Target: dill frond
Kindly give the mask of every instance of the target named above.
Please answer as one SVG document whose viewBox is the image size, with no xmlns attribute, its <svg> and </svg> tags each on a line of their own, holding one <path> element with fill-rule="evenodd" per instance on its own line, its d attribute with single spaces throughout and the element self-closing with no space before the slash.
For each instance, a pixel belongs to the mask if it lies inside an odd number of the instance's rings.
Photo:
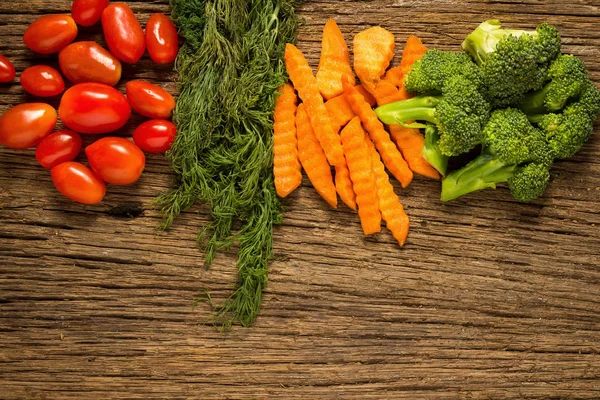
<svg viewBox="0 0 600 400">
<path fill-rule="evenodd" d="M 237 242 L 239 246 L 237 261 L 238 282 L 233 294 L 222 304 L 214 305 L 214 322 L 228 329 L 233 323 L 248 326 L 254 322 L 260 309 L 262 294 L 268 280 L 268 262 L 272 258 L 273 225 L 281 223 L 282 209 L 273 184 L 273 123 L 272 116 L 277 90 L 287 79 L 283 59 L 285 44 L 295 42 L 298 24 L 294 0 L 171 0 L 172 18 L 185 42 L 179 52 L 175 67 L 179 75 L 180 92 L 173 118 L 179 133 L 167 156 L 175 176 L 173 187 L 155 199 L 163 215 L 163 229 L 171 226 L 179 214 L 199 201 L 209 204 L 211 211 L 211 221 L 199 230 L 198 243 L 205 248 L 207 267 L 211 264 L 216 254 Z M 238 232 L 232 232 L 236 220 L 242 225 Z"/>
</svg>

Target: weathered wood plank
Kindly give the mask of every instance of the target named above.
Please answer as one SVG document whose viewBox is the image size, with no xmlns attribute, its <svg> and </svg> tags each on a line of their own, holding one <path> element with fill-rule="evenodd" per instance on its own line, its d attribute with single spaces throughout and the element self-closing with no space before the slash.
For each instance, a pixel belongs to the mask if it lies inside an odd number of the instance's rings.
<svg viewBox="0 0 600 400">
<path fill-rule="evenodd" d="M 82 398 L 171 399 L 327 398 L 356 399 L 554 398 L 591 399 L 600 398 L 600 140 L 597 134 L 574 158 L 557 163 L 552 173 L 553 184 L 544 197 L 529 204 L 516 203 L 504 188 L 482 192 L 446 205 L 439 202 L 439 183 L 417 178 L 406 191 L 396 186 L 413 224 L 408 244 L 400 250 L 388 232 L 364 238 L 356 214 L 344 207 L 331 211 L 306 181 L 286 202 L 285 224 L 275 229 L 276 260 L 272 264 L 263 309 L 253 329 L 235 329 L 226 337 L 204 324 L 210 309 L 205 303 L 193 308 L 192 300 L 206 287 L 218 301 L 230 294 L 235 277 L 235 251 L 219 255 L 211 271 L 202 269 L 203 253 L 193 245 L 199 227 L 208 220 L 208 211 L 199 205 L 183 214 L 171 232 L 158 233 L 159 217 L 149 203 L 170 184 L 169 168 L 162 156 L 150 156 L 142 180 L 131 187 L 112 187 L 101 206 L 76 206 L 56 193 L 47 172 L 37 165 L 32 151 L 0 150 L 0 387 L 6 399 L 78 399 Z M 544 20 L 560 26 L 565 50 L 584 59 L 595 82 L 600 84 L 600 1 L 382 1 L 318 1 L 302 2 L 299 12 L 303 19 L 298 45 L 315 67 L 322 25 L 334 16 L 349 42 L 360 29 L 379 23 L 397 36 L 397 58 L 407 34 L 418 34 L 429 47 L 458 48 L 463 36 L 485 18 L 496 17 L 516 27 L 531 28 Z M 38 58 L 23 46 L 20 38 L 27 24 L 43 13 L 69 12 L 69 0 L 38 0 L 22 2 L 0 2 L 0 52 L 14 61 L 19 71 L 42 60 L 56 66 L 56 57 Z M 175 74 L 167 67 L 155 66 L 146 56 L 138 65 L 125 67 L 124 78 L 147 78 L 176 93 Z M 0 112 L 19 102 L 30 100 L 17 84 L 0 86 Z M 155 11 L 168 12 L 167 1 L 128 1 L 143 22 Z M 115 207 L 134 202 L 141 212 L 135 219 L 114 216 Z M 143 119 L 137 116 L 119 134 L 127 135 Z M 81 37 L 101 40 L 96 27 L 83 32 Z"/>
</svg>

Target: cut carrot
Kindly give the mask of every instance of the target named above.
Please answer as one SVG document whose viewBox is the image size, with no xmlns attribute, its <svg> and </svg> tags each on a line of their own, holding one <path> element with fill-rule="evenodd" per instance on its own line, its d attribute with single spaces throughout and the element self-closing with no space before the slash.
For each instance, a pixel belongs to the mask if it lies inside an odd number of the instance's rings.
<svg viewBox="0 0 600 400">
<path fill-rule="evenodd" d="M 333 129 L 338 133 L 344 125 L 345 126 L 355 115 L 350 106 L 345 96 L 343 94 L 329 100 L 325 103 L 330 119 Z"/>
<path fill-rule="evenodd" d="M 370 92 L 361 84 L 354 87 L 364 98 L 367 103 L 372 107 L 376 106 L 377 103 L 376 100 Z"/>
<path fill-rule="evenodd" d="M 391 137 L 401 151 L 411 170 L 415 173 L 434 179 L 440 179 L 440 176 L 437 170 L 428 163 L 422 156 L 422 151 L 425 140 L 419 129 L 413 128 L 408 128 L 395 124 L 393 125 L 388 125 Z"/>
<path fill-rule="evenodd" d="M 402 75 L 405 76 L 409 73 L 414 63 L 418 60 L 420 60 L 427 51 L 427 49 L 422 43 L 418 37 L 411 35 L 407 39 L 404 49 L 403 49 L 400 67 Z"/>
<path fill-rule="evenodd" d="M 354 69 L 361 82 L 369 92 L 373 93 L 377 84 L 385 73 L 393 57 L 395 45 L 394 40 L 394 35 L 387 30 L 379 26 L 376 26 L 362 31 L 355 35 L 353 43 L 354 57 Z"/>
<path fill-rule="evenodd" d="M 343 81 L 345 94 L 355 114 L 359 117 L 382 157 L 385 164 L 388 169 L 404 187 L 408 186 L 413 178 L 413 173 L 409 168 L 397 147 L 391 140 L 389 135 L 373 110 L 359 93 L 347 81 Z"/>
<path fill-rule="evenodd" d="M 402 72 L 402 68 L 401 66 L 397 66 L 392 68 L 389 68 L 385 75 L 385 80 L 391 83 L 398 88 L 402 85 L 403 85 L 404 73 Z"/>
<path fill-rule="evenodd" d="M 317 82 L 306 59 L 300 50 L 292 44 L 286 44 L 284 58 L 287 72 L 306 108 L 306 111 L 309 116 L 311 126 L 325 153 L 329 163 L 332 165 L 340 165 L 344 163 L 344 155 L 339 136 L 334 130 L 331 124 L 328 113 L 318 89 Z"/>
<path fill-rule="evenodd" d="M 298 157 L 297 137 L 295 123 L 297 104 L 297 97 L 294 89 L 288 82 L 279 88 L 280 95 L 276 99 L 273 116 L 274 142 L 273 150 L 274 154 L 274 181 L 277 193 L 281 197 L 285 197 L 295 190 L 302 182 L 301 168 Z"/>
<path fill-rule="evenodd" d="M 316 191 L 321 195 L 326 202 L 334 208 L 337 208 L 337 197 L 336 190 L 331 172 L 331 168 L 310 124 L 309 118 L 306 112 L 304 104 L 299 104 L 296 117 L 296 124 L 298 139 L 298 155 L 303 168 Z"/>
<path fill-rule="evenodd" d="M 372 170 L 371 161 L 366 141 L 366 136 L 358 117 L 354 117 L 342 131 L 340 135 L 350 174 L 356 196 L 356 202 L 358 206 L 358 214 L 360 219 L 364 234 L 367 235 L 381 231 L 381 214 L 379 210 L 379 200 L 378 198 L 375 177 Z"/>
<path fill-rule="evenodd" d="M 316 75 L 318 85 L 321 95 L 327 100 L 338 96 L 343 93 L 342 82 L 342 76 L 347 75 L 354 79 L 354 74 L 351 67 L 348 47 L 338 26 L 334 20 L 330 19 L 325 25 L 322 40 L 321 56 Z M 356 81 L 351 81 L 354 86 Z"/>
<path fill-rule="evenodd" d="M 342 166 L 335 166 L 335 182 L 336 190 L 339 195 L 341 200 L 350 208 L 353 210 L 356 210 L 356 196 L 355 192 L 354 192 L 349 170 L 347 164 Z"/>
<path fill-rule="evenodd" d="M 375 177 L 380 211 L 386 225 L 400 245 L 403 246 L 407 237 L 410 223 L 398 196 L 395 194 L 393 186 L 390 182 L 379 155 L 374 145 L 370 140 L 366 140 L 371 160 L 373 173 Z"/>
<path fill-rule="evenodd" d="M 402 96 L 400 92 L 396 86 L 391 82 L 386 79 L 382 79 L 376 86 L 373 95 L 377 101 L 377 105 L 380 106 L 394 102 L 398 101 L 403 100 Z"/>
</svg>

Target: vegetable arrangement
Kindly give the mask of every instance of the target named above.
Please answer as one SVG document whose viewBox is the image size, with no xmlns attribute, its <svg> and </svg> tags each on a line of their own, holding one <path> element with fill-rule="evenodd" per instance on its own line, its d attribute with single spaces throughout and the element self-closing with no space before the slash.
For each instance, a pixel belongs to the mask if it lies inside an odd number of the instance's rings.
<svg viewBox="0 0 600 400">
<path fill-rule="evenodd" d="M 175 27 L 168 17 L 162 14 L 151 15 L 144 32 L 133 12 L 127 5 L 120 3 L 109 4 L 109 0 L 74 0 L 71 14 L 46 15 L 35 20 L 24 32 L 23 42 L 32 51 L 42 54 L 57 54 L 60 71 L 45 65 L 36 65 L 23 70 L 20 76 L 20 84 L 27 93 L 40 98 L 51 98 L 61 96 L 58 112 L 47 103 L 27 103 L 14 106 L 0 116 L 0 143 L 8 148 L 21 149 L 36 147 L 36 158 L 41 166 L 50 170 L 52 180 L 57 190 L 71 200 L 86 204 L 95 204 L 102 200 L 106 192 L 106 183 L 117 185 L 130 185 L 139 179 L 145 166 L 144 152 L 164 152 L 169 149 L 176 135 L 175 125 L 168 121 L 175 106 L 174 98 L 163 89 L 151 83 L 137 80 L 129 81 L 126 86 L 127 97 L 113 87 L 121 81 L 122 62 L 135 63 L 140 59 L 147 48 L 150 58 L 158 63 L 172 63 L 178 52 L 178 35 Z M 75 161 L 84 145 L 80 134 L 91 135 L 108 134 L 122 128 L 129 120 L 132 110 L 151 119 L 138 127 L 133 134 L 133 142 L 122 137 L 110 136 L 98 139 L 84 149 L 91 168 Z M 109 51 L 93 41 L 73 42 L 79 33 L 77 25 L 89 27 L 101 21 Z M 17 74 L 10 60 L 0 55 L 0 82 L 11 83 Z M 57 125 L 58 116 L 67 129 L 51 133 Z M 66 90 L 63 75 L 72 86 Z"/>
<path fill-rule="evenodd" d="M 385 169 L 405 188 L 411 183 L 414 173 L 433 179 L 443 177 L 441 200 L 449 201 L 474 191 L 506 183 L 514 198 L 520 201 L 529 201 L 542 195 L 550 182 L 550 169 L 554 160 L 572 156 L 590 137 L 594 121 L 600 112 L 600 90 L 590 81 L 584 63 L 574 56 L 561 54 L 559 32 L 552 26 L 543 23 L 533 32 L 504 29 L 494 20 L 484 22 L 464 40 L 461 51 L 444 51 L 426 48 L 415 35 L 408 37 L 400 65 L 388 69 L 394 53 L 394 35 L 378 25 L 355 34 L 353 43 L 354 65 L 350 66 L 349 50 L 334 20 L 328 20 L 323 33 L 321 57 L 315 79 L 309 66 L 299 50 L 291 44 L 286 47 L 285 62 L 290 79 L 301 101 L 295 121 L 297 134 L 312 130 L 325 154 L 330 165 L 321 166 L 318 178 L 302 163 L 307 176 L 319 194 L 334 208 L 337 204 L 336 198 L 323 190 L 325 180 L 330 188 L 334 179 L 339 196 L 352 209 L 357 209 L 365 235 L 379 232 L 382 218 L 400 245 L 404 245 L 408 232 L 409 222 Z M 448 173 L 449 159 L 469 152 L 481 146 L 481 154 L 462 168 Z M 286 162 L 292 165 L 296 139 L 290 126 L 285 149 Z M 279 183 L 291 180 L 291 171 L 274 170 L 280 197 L 288 196 L 291 187 L 279 192 Z M 359 89 L 353 71 L 377 104 L 377 109 Z M 344 158 L 339 158 L 338 139 L 331 131 L 339 132 Z M 275 159 L 283 156 L 279 146 L 274 148 Z M 333 168 L 336 175 L 332 179 L 324 170 Z M 299 181 L 297 167 L 293 173 L 296 188 Z M 280 112 L 281 104 L 276 102 L 275 115 Z"/>
</svg>

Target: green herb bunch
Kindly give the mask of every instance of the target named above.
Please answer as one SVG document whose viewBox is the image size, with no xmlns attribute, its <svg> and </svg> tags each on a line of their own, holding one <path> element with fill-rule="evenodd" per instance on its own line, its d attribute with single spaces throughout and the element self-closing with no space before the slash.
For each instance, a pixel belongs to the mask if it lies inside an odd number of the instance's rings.
<svg viewBox="0 0 600 400">
<path fill-rule="evenodd" d="M 169 227 L 178 215 L 198 201 L 208 204 L 211 210 L 211 221 L 199 231 L 198 242 L 206 249 L 206 266 L 210 265 L 218 251 L 238 243 L 238 286 L 229 299 L 216 307 L 215 322 L 228 327 L 234 323 L 251 326 L 259 312 L 263 290 L 267 283 L 268 263 L 272 255 L 273 224 L 279 224 L 283 216 L 273 183 L 273 109 L 278 87 L 287 81 L 283 59 L 285 44 L 294 42 L 297 34 L 297 21 L 293 0 L 171 0 L 172 18 L 185 42 L 178 55 L 175 68 L 179 74 L 180 94 L 173 117 L 178 129 L 178 136 L 167 156 L 175 175 L 174 187 L 156 199 L 164 215 L 164 228 Z M 233 226 L 239 222 L 240 228 L 234 231 Z"/>
</svg>

